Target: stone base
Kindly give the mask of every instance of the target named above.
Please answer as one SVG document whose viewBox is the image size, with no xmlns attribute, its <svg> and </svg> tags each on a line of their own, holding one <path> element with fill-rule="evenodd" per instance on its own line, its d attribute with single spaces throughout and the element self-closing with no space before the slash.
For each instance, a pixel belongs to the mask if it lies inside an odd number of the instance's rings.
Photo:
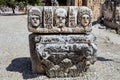
<svg viewBox="0 0 120 80">
<path fill-rule="evenodd" d="M 52 77 L 75 77 L 80 76 L 81 73 L 85 71 L 86 71 L 88 66 L 86 66 L 86 61 L 81 61 L 83 60 L 81 57 L 81 60 L 79 55 L 61 55 L 60 54 L 58 59 L 57 55 L 54 55 L 57 60 L 55 61 L 51 60 L 53 59 L 49 60 L 44 60 L 47 61 L 44 63 L 48 63 L 46 62 L 51 63 L 50 64 L 50 66 L 48 67 L 47 65 L 49 65 L 49 64 L 47 64 L 45 65 L 47 66 L 46 71 L 47 76 Z M 61 59 L 60 56 L 65 57 L 67 57 L 65 59 Z M 76 56 L 77 59 L 75 59 L 75 56 Z M 70 57 L 71 56 L 73 57 Z"/>
<path fill-rule="evenodd" d="M 33 72 L 42 73 L 46 73 L 48 77 L 76 77 L 81 75 L 81 73 L 87 71 L 88 67 L 95 62 L 96 54 L 97 49 L 95 43 L 94 45 L 95 36 L 91 35 L 83 35 L 85 34 L 77 35 L 44 35 L 32 34 L 29 36 L 30 44 L 30 50 L 31 54 L 32 68 Z"/>
</svg>

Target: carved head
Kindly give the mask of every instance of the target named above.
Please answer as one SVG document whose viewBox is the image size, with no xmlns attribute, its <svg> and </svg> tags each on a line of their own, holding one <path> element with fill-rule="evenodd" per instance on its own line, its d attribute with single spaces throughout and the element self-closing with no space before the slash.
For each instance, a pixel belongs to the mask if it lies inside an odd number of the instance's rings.
<svg viewBox="0 0 120 80">
<path fill-rule="evenodd" d="M 90 26 L 88 25 L 91 23 L 92 13 L 91 9 L 90 9 L 87 7 L 83 6 L 82 8 L 81 6 L 78 12 L 78 24 L 79 24 L 84 27 Z"/>
<path fill-rule="evenodd" d="M 66 19 L 67 15 L 67 11 L 66 10 L 62 8 L 58 8 L 57 10 L 56 8 L 55 15 L 55 24 L 57 27 L 61 27 L 60 28 L 65 26 Z"/>
<path fill-rule="evenodd" d="M 88 14 L 84 14 L 83 16 L 82 14 L 81 21 L 81 25 L 84 27 L 88 26 L 90 22 L 90 16 Z"/>
<path fill-rule="evenodd" d="M 42 22 L 42 13 L 39 8 L 34 7 L 30 9 L 30 23 L 33 27 L 37 28 L 39 25 L 40 27 L 40 25 Z"/>
</svg>

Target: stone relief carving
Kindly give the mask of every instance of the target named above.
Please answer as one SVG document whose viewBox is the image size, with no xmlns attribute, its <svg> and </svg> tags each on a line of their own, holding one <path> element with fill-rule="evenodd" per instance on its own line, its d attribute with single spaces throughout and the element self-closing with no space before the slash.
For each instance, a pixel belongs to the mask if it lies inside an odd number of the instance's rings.
<svg viewBox="0 0 120 80">
<path fill-rule="evenodd" d="M 44 7 L 44 28 L 46 28 L 51 29 L 53 26 L 53 11 L 52 7 L 48 6 L 50 7 Z"/>
<path fill-rule="evenodd" d="M 91 42 L 95 42 L 93 41 L 97 38 L 95 36 L 91 34 L 92 35 L 86 35 L 88 36 L 82 35 L 77 35 L 73 36 L 75 35 L 61 36 L 54 36 L 56 35 L 52 36 L 47 36 L 49 35 L 43 36 L 39 36 L 35 37 L 35 41 L 36 43 L 39 42 L 43 44 L 48 43 L 46 44 L 53 43 L 57 43 L 61 44 L 62 42 L 62 44 L 67 43 L 72 43 L 70 44 L 75 43 L 82 43 Z"/>
<path fill-rule="evenodd" d="M 92 13 L 91 9 L 90 9 L 87 7 L 83 6 L 79 8 L 78 15 L 78 27 L 83 27 L 85 31 L 86 30 L 89 29 L 87 30 L 91 29 L 91 25 Z"/>
<path fill-rule="evenodd" d="M 29 26 L 30 27 L 35 28 L 42 27 L 42 12 L 39 8 L 33 7 L 29 10 L 29 24 L 28 22 Z"/>
<path fill-rule="evenodd" d="M 92 13 L 90 9 L 86 7 L 78 7 L 74 6 L 64 7 L 53 6 L 55 7 L 49 6 L 43 6 L 45 7 L 33 8 L 32 7 L 29 11 L 29 16 L 28 14 L 29 18 L 30 16 L 28 24 L 29 31 L 37 33 L 87 33 L 91 32 L 91 21 Z M 34 9 L 37 11 L 32 14 L 31 14 Z M 32 20 L 35 19 L 31 17 L 33 17 L 35 17 L 39 20 Z M 36 14 L 37 15 L 39 15 L 37 18 Z M 35 14 L 35 16 L 33 15 L 34 14 Z M 43 12 L 43 16 L 42 14 Z M 40 19 L 38 19 L 39 17 Z"/>
<path fill-rule="evenodd" d="M 57 76 L 64 77 L 68 76 L 67 77 L 71 76 L 71 74 L 74 76 L 79 76 L 81 72 L 91 64 L 94 64 L 96 55 L 97 47 L 94 43 L 94 41 L 96 38 L 95 36 L 91 34 L 91 35 L 60 35 L 41 35 L 35 36 L 35 49 L 38 54 L 39 54 L 42 59 L 41 61 L 45 64 L 46 67 L 45 68 L 46 72 L 49 77 L 55 77 Z M 83 58 L 85 58 L 85 63 L 82 62 Z M 61 72 L 62 72 L 62 74 L 58 73 Z M 84 67 L 84 68 L 81 67 L 85 66 Z M 70 70 L 74 70 L 72 71 Z M 66 72 L 66 76 L 65 74 Z M 73 72 L 74 74 L 72 74 Z M 69 71 L 66 71 L 67 70 Z M 75 73 L 74 71 L 75 70 Z M 79 72 L 76 72 L 77 71 Z"/>
<path fill-rule="evenodd" d="M 63 8 L 57 8 L 55 11 L 55 26 L 56 28 L 60 28 L 61 32 L 62 30 L 62 28 L 66 27 L 66 23 L 67 11 Z"/>
<path fill-rule="evenodd" d="M 54 30 L 58 30 L 60 32 L 67 32 L 67 28 L 66 30 L 67 24 L 66 25 L 67 19 L 67 10 L 62 7 L 58 8 L 55 9 L 54 18 Z"/>
<path fill-rule="evenodd" d="M 77 8 L 76 10 L 77 7 L 72 6 L 70 7 L 69 8 L 69 27 L 76 27 L 77 25 Z"/>
<path fill-rule="evenodd" d="M 56 7 L 47 6 L 43 7 L 38 7 L 32 8 L 29 10 L 28 19 L 28 27 L 29 31 L 33 32 L 33 33 L 29 35 L 30 50 L 30 54 L 32 63 L 32 68 L 33 72 L 42 73 L 48 74 L 46 75 L 49 77 L 76 77 L 81 75 L 81 73 L 86 72 L 89 67 L 92 63 L 93 65 L 96 60 L 96 57 L 97 47 L 95 43 L 96 37 L 92 34 L 91 33 L 87 34 L 85 33 L 91 32 L 91 23 L 92 13 L 90 9 L 86 7 L 76 7 L 72 6 L 68 7 Z M 54 35 L 52 34 L 49 33 L 54 33 Z M 63 34 L 63 33 L 67 33 L 68 34 Z M 73 33 L 77 33 L 77 34 L 73 34 Z M 80 33 L 82 33 L 83 34 L 78 34 Z"/>
<path fill-rule="evenodd" d="M 35 42 L 37 42 L 36 47 L 36 51 L 37 49 L 39 53 L 43 53 L 41 52 L 45 50 L 44 49 L 48 51 L 51 50 L 50 52 L 53 52 L 51 51 L 55 52 L 68 51 L 66 50 L 71 51 L 75 51 L 83 49 L 81 48 L 84 47 L 84 48 L 90 46 L 84 43 L 93 43 L 96 38 L 94 35 L 88 35 L 84 36 L 82 35 L 78 36 L 80 35 L 75 35 L 61 36 L 54 36 L 56 35 L 52 36 L 46 35 L 44 36 L 36 36 L 35 38 L 39 39 L 36 41 L 35 39 Z M 95 50 L 97 49 L 94 47 L 95 46 L 91 44 Z M 75 43 L 77 44 L 74 44 Z M 61 45 L 58 45 L 59 44 Z M 39 45 L 41 46 L 38 46 Z M 61 51 L 58 51 L 59 50 Z"/>
</svg>

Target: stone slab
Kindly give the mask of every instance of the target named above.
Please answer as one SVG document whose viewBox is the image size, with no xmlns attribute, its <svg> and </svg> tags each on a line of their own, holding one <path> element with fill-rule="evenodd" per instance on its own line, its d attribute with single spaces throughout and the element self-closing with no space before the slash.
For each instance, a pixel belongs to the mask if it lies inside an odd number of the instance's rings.
<svg viewBox="0 0 120 80">
<path fill-rule="evenodd" d="M 85 7 L 69 6 L 43 6 L 45 7 L 41 6 L 35 6 L 37 7 L 32 7 L 28 12 L 28 29 L 30 32 L 37 33 L 90 33 L 92 30 L 91 23 L 92 13 L 91 9 L 87 8 L 89 7 Z M 82 20 L 84 19 L 88 21 L 86 21 Z M 84 16 L 84 15 L 88 15 L 89 16 Z M 84 18 L 81 17 L 83 16 Z"/>
</svg>

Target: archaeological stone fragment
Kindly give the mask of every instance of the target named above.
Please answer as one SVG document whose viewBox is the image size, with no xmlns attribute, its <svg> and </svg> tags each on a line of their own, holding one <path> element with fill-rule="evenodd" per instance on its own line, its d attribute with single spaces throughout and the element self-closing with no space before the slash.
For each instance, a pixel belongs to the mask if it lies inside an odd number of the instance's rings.
<svg viewBox="0 0 120 80">
<path fill-rule="evenodd" d="M 34 32 L 33 33 L 29 35 L 30 53 L 32 65 L 32 71 L 36 73 L 40 73 L 45 74 L 49 77 L 53 78 L 54 77 L 76 77 L 80 76 L 83 72 L 86 72 L 89 67 L 89 66 L 94 64 L 96 60 L 96 57 L 97 47 L 95 43 L 96 37 L 95 35 L 91 33 L 92 28 L 91 23 L 92 13 L 90 9 L 86 7 L 76 7 L 72 6 L 68 7 L 62 7 L 58 6 L 54 7 L 50 6 L 43 7 L 37 6 L 39 7 L 32 8 L 29 10 L 28 17 L 28 28 L 30 32 Z M 33 16 L 37 14 L 39 14 L 40 18 L 38 19 L 41 21 L 34 21 L 34 18 L 39 18 L 35 16 Z"/>
<path fill-rule="evenodd" d="M 120 34 L 120 0 L 105 0 L 105 1 L 102 6 L 101 13 L 102 13 L 100 17 L 100 22 L 105 25 L 113 29 L 115 29 L 117 34 Z"/>
<path fill-rule="evenodd" d="M 44 16 L 44 28 L 46 28 L 51 29 L 53 26 L 53 11 L 52 7 L 48 6 L 50 7 L 46 7 L 45 5 L 44 10 L 44 14 L 43 12 Z"/>
<path fill-rule="evenodd" d="M 29 10 L 28 17 L 28 28 L 30 32 L 37 33 L 46 33 L 44 34 L 49 33 L 87 33 L 87 35 L 90 31 L 91 33 L 91 22 L 92 14 L 90 9 L 86 7 L 79 7 L 73 6 L 65 7 L 51 6 L 47 6 L 41 7 L 43 6 L 37 6 L 39 7 L 34 7 Z"/>
<path fill-rule="evenodd" d="M 28 23 L 28 27 L 29 31 L 31 29 L 37 29 L 38 27 L 42 27 L 42 10 L 37 7 L 33 7 L 29 10 Z"/>
<path fill-rule="evenodd" d="M 92 13 L 91 9 L 87 8 L 89 7 L 82 6 L 84 7 L 80 7 L 78 13 L 78 27 L 80 27 L 84 28 L 85 31 L 88 31 L 86 30 L 91 31 L 91 23 L 92 17 Z"/>
<path fill-rule="evenodd" d="M 69 20 L 68 18 L 69 23 L 69 27 L 76 27 L 77 25 L 77 7 L 71 6 L 69 8 Z"/>
</svg>

